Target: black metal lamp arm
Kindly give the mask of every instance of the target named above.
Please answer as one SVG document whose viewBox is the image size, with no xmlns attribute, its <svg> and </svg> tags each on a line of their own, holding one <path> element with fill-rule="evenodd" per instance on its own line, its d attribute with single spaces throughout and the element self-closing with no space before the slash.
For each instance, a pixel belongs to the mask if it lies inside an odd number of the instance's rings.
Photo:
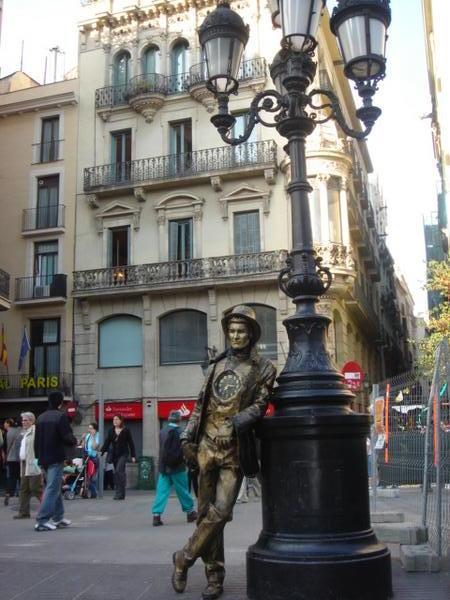
<svg viewBox="0 0 450 600">
<path fill-rule="evenodd" d="M 236 120 L 234 116 L 229 113 L 228 108 L 228 96 L 224 94 L 217 95 L 219 112 L 211 118 L 211 121 L 218 131 L 223 141 L 230 145 L 235 146 L 248 141 L 255 126 L 259 123 L 267 127 L 276 127 L 279 119 L 288 107 L 288 104 L 285 98 L 275 90 L 266 90 L 257 94 L 251 103 L 248 113 L 248 122 L 242 135 L 235 138 L 230 136 L 231 130 Z M 275 115 L 274 122 L 267 121 L 261 115 L 261 113 L 269 113 Z"/>
<path fill-rule="evenodd" d="M 320 89 L 314 89 L 308 95 L 308 106 L 314 110 L 319 110 L 330 109 L 331 111 L 329 115 L 321 119 L 316 118 L 316 115 L 311 115 L 316 124 L 324 123 L 332 119 L 336 120 L 344 133 L 350 137 L 360 140 L 365 139 L 370 133 L 376 120 L 381 113 L 380 109 L 372 105 L 371 101 L 366 100 L 365 105 L 356 111 L 357 117 L 364 122 L 366 128 L 362 131 L 355 130 L 348 126 L 340 106 L 339 100 L 335 93 L 330 90 Z M 315 104 L 313 98 L 316 96 L 325 96 L 330 101 L 319 105 Z"/>
</svg>

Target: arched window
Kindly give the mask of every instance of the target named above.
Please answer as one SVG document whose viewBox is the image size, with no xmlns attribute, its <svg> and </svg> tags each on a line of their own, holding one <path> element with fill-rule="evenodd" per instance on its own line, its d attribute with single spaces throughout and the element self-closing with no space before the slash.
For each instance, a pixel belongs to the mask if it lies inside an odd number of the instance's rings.
<svg viewBox="0 0 450 600">
<path fill-rule="evenodd" d="M 276 309 L 266 305 L 250 303 L 246 303 L 247 305 L 252 307 L 255 311 L 257 320 L 261 328 L 261 336 L 256 346 L 259 353 L 267 358 L 277 360 L 278 356 L 277 335 Z"/>
<path fill-rule="evenodd" d="M 189 45 L 186 40 L 181 40 L 174 45 L 172 49 L 171 56 L 171 71 L 172 75 L 180 75 L 188 71 L 188 51 Z"/>
<path fill-rule="evenodd" d="M 178 93 L 186 91 L 189 78 L 188 71 L 189 71 L 188 56 L 189 43 L 185 40 L 181 40 L 173 46 L 171 53 L 171 76 L 169 79 L 169 93 Z"/>
<path fill-rule="evenodd" d="M 347 354 L 348 360 L 356 360 L 355 354 L 354 341 L 354 336 L 353 329 L 350 323 L 348 323 L 346 328 L 347 346 Z"/>
<path fill-rule="evenodd" d="M 159 73 L 160 68 L 159 53 L 159 48 L 156 46 L 149 46 L 145 51 L 142 56 L 142 73 L 144 74 Z"/>
<path fill-rule="evenodd" d="M 334 327 L 335 337 L 335 356 L 336 364 L 342 367 L 344 362 L 344 356 L 343 349 L 344 345 L 343 324 L 341 317 L 338 311 L 334 311 L 333 314 Z"/>
<path fill-rule="evenodd" d="M 118 86 L 127 84 L 130 78 L 131 74 L 131 57 L 129 52 L 123 51 L 116 56 L 114 63 L 114 70 L 113 85 Z"/>
<path fill-rule="evenodd" d="M 143 359 L 142 354 L 142 328 L 141 319 L 128 315 L 122 315 L 107 318 L 99 324 L 98 362 L 99 368 L 118 367 L 133 367 L 142 366 Z"/>
<path fill-rule="evenodd" d="M 203 363 L 207 354 L 207 319 L 206 314 L 195 310 L 181 310 L 170 313 L 160 319 L 160 365 L 195 363 Z"/>
</svg>

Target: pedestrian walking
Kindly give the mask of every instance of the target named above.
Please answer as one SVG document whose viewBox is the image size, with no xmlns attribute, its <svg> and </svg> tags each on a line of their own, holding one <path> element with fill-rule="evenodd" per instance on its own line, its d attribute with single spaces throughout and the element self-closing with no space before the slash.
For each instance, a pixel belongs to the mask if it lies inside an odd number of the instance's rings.
<svg viewBox="0 0 450 600">
<path fill-rule="evenodd" d="M 84 437 L 84 452 L 87 457 L 88 461 L 86 466 L 86 470 L 89 483 L 88 484 L 88 488 L 91 498 L 97 498 L 97 484 L 99 461 L 98 453 L 100 446 L 99 440 L 98 425 L 96 422 L 90 422 L 87 433 Z"/>
<path fill-rule="evenodd" d="M 6 434 L 6 443 L 5 447 L 6 461 L 6 484 L 4 500 L 4 505 L 8 506 L 10 497 L 14 496 L 17 492 L 18 485 L 20 480 L 20 459 L 19 455 L 21 438 L 21 430 L 12 418 L 7 418 L 4 423 L 4 426 Z"/>
<path fill-rule="evenodd" d="M 241 305 L 230 311 L 221 322 L 230 345 L 228 349 L 213 360 L 206 375 L 205 382 L 185 430 L 181 435 L 184 456 L 189 464 L 197 467 L 199 472 L 198 495 L 198 516 L 196 529 L 183 548 L 173 554 L 174 568 L 172 578 L 172 586 L 178 594 L 184 592 L 187 582 L 188 570 L 200 556 L 205 564 L 207 585 L 202 594 L 203 600 L 214 600 L 223 593 L 223 582 L 225 577 L 223 531 L 226 524 L 232 517 L 232 513 L 244 476 L 254 477 L 259 469 L 253 427 L 265 414 L 276 371 L 271 362 L 257 353 L 256 344 L 262 333 L 254 311 L 250 306 Z"/>
<path fill-rule="evenodd" d="M 159 474 L 155 498 L 152 509 L 153 519 L 153 526 L 159 526 L 164 525 L 160 517 L 164 512 L 172 487 L 174 487 L 183 512 L 186 513 L 187 522 L 194 522 L 197 518 L 197 514 L 194 508 L 194 502 L 189 491 L 188 476 L 181 445 L 180 434 L 180 426 L 182 418 L 180 411 L 174 410 L 169 413 L 169 424 L 161 430 L 159 440 L 160 444 L 159 469 Z"/>
<path fill-rule="evenodd" d="M 107 452 L 114 466 L 114 481 L 115 495 L 113 499 L 118 500 L 124 500 L 126 492 L 126 463 L 129 456 L 131 456 L 131 462 L 136 463 L 136 455 L 134 442 L 130 431 L 125 426 L 125 422 L 122 415 L 115 415 L 113 419 L 113 426 L 108 433 L 108 435 L 101 449 L 102 454 Z"/>
<path fill-rule="evenodd" d="M 32 497 L 36 497 L 40 503 L 42 495 L 42 477 L 41 470 L 37 463 L 34 450 L 35 430 L 35 425 L 36 419 L 34 413 L 30 412 L 23 412 L 21 416 L 23 431 L 19 452 L 20 462 L 20 471 L 21 477 L 19 497 L 19 513 L 12 518 L 17 519 L 26 519 L 30 518 L 30 502 Z"/>
<path fill-rule="evenodd" d="M 39 465 L 43 468 L 46 483 L 43 498 L 36 519 L 35 531 L 49 531 L 70 526 L 71 521 L 64 518 L 64 506 L 61 492 L 64 463 L 67 448 L 78 445 L 74 436 L 66 414 L 61 411 L 64 395 L 59 391 L 52 391 L 48 397 L 49 408 L 38 418 L 36 425 L 34 446 L 35 454 Z"/>
</svg>

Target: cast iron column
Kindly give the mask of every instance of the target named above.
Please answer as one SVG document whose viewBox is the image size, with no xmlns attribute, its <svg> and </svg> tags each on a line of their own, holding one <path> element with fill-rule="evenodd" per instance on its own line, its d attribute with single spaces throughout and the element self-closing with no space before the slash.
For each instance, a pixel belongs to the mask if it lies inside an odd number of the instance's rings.
<svg viewBox="0 0 450 600">
<path fill-rule="evenodd" d="M 277 131 L 288 140 L 287 151 L 291 160 L 291 182 L 288 189 L 291 198 L 293 247 L 287 266 L 280 275 L 280 287 L 296 304 L 296 313 L 284 321 L 289 339 L 289 354 L 273 398 L 275 413 L 273 417 L 263 419 L 259 432 L 261 445 L 263 529 L 256 543 L 247 552 L 247 592 L 250 600 L 385 600 L 392 595 L 390 555 L 386 547 L 378 543 L 370 524 L 366 443 L 370 430 L 369 415 L 354 413 L 349 406 L 352 394 L 332 362 L 326 346 L 327 331 L 331 319 L 316 313 L 316 304 L 332 283 L 329 271 L 321 268 L 313 249 L 305 152 L 306 137 L 314 130 L 315 122 L 305 111 L 308 101 L 306 90 L 313 80 L 316 65 L 307 54 L 283 53 L 288 75 L 284 81 L 290 105 L 277 121 Z"/>
</svg>

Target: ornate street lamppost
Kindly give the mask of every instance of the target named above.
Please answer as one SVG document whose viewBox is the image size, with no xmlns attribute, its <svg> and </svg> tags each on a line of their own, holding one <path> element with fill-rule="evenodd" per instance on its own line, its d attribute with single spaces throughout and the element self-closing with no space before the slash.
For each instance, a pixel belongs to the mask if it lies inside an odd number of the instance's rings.
<svg viewBox="0 0 450 600">
<path fill-rule="evenodd" d="M 382 111 L 371 104 L 379 81 L 384 77 L 386 33 L 391 17 L 389 0 L 339 0 L 331 19 L 331 30 L 338 37 L 345 63 L 344 74 L 355 83 L 363 104 L 355 113 L 365 126 L 364 131 L 354 131 L 345 122 L 337 96 L 330 90 L 310 89 L 318 65 L 314 58 L 319 18 L 327 0 L 269 0 L 273 24 L 283 29 L 281 48 L 269 69 L 276 89 L 258 93 L 250 105 L 248 125 L 242 136 L 233 139 L 231 131 L 235 120 L 228 107 L 230 94 L 238 92 L 238 71 L 241 57 L 249 36 L 248 28 L 226 0 L 218 3 L 199 28 L 199 38 L 206 57 L 208 72 L 208 88 L 218 100 L 218 113 L 210 119 L 226 144 L 237 145 L 247 140 L 257 123 L 274 128 L 288 140 L 286 149 L 291 161 L 291 180 L 287 189 L 291 199 L 293 248 L 279 277 L 279 287 L 295 302 L 296 312 L 284 321 L 289 339 L 289 354 L 274 394 L 275 415 L 263 420 L 260 428 L 263 508 L 263 528 L 258 540 L 247 552 L 247 593 L 250 600 L 384 600 L 392 595 L 390 555 L 386 547 L 378 543 L 370 524 L 367 471 L 366 441 L 370 428 L 369 415 L 353 413 L 349 406 L 353 396 L 335 367 L 326 348 L 326 337 L 330 319 L 317 313 L 316 304 L 332 283 L 332 276 L 314 252 L 308 194 L 312 191 L 307 179 L 305 150 L 306 138 L 317 125 L 334 118 L 347 136 L 364 140 Z"/>
</svg>

